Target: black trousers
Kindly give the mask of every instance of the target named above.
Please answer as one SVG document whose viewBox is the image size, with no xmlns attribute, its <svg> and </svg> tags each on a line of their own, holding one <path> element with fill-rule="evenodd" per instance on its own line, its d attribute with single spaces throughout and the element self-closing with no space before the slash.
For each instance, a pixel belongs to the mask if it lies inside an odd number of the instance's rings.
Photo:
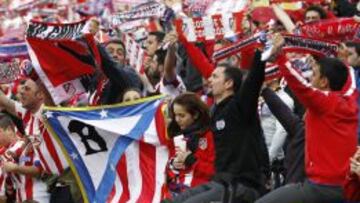
<svg viewBox="0 0 360 203">
<path fill-rule="evenodd" d="M 269 193 L 255 202 L 258 203 L 325 203 L 340 202 L 343 198 L 342 193 L 343 195 L 343 189 L 339 186 L 340 187 L 334 186 L 326 186 L 322 185 L 314 184 L 307 180 L 303 183 L 293 184 L 289 184 L 279 188 Z"/>
<path fill-rule="evenodd" d="M 202 203 L 217 202 L 221 202 L 225 191 L 225 187 L 223 184 L 213 181 L 210 182 L 190 189 L 189 189 L 180 194 L 173 199 L 173 203 Z M 243 198 L 248 200 L 245 202 L 254 202 L 255 199 L 259 196 L 257 191 L 251 188 L 245 186 L 241 184 L 237 184 L 236 195 L 236 199 L 238 200 Z M 239 201 L 234 201 L 237 202 Z"/>
</svg>

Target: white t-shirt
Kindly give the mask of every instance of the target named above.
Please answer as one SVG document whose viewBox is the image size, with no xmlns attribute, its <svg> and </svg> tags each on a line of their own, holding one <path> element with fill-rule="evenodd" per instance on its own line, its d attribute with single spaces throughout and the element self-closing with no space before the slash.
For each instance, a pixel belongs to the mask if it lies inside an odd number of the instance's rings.
<svg viewBox="0 0 360 203">
<path fill-rule="evenodd" d="M 186 91 L 186 88 L 181 78 L 177 75 L 175 79 L 171 81 L 166 81 L 163 76 L 162 78 L 155 88 L 159 93 L 169 96 L 172 98 L 174 98 L 180 94 Z"/>
<path fill-rule="evenodd" d="M 260 107 L 260 114 L 261 126 L 263 130 L 265 139 L 269 154 L 270 161 L 272 162 L 275 158 L 282 159 L 284 158 L 284 153 L 282 147 L 284 143 L 287 136 L 287 133 L 283 127 L 280 123 L 271 112 L 269 108 L 266 103 L 262 103 Z M 294 102 L 292 98 L 282 89 L 275 92 L 285 104 L 292 110 L 294 109 Z"/>
</svg>

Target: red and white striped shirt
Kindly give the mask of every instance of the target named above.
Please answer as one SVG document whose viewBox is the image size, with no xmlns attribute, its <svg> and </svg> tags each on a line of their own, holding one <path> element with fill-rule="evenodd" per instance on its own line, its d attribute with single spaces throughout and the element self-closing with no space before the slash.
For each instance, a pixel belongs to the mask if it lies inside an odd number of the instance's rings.
<svg viewBox="0 0 360 203">
<path fill-rule="evenodd" d="M 12 143 L 7 146 L 4 146 L 0 148 L 0 158 L 2 162 L 15 162 L 15 158 L 18 158 L 20 155 L 24 146 L 24 141 L 20 140 L 17 141 Z M 10 185 L 14 185 L 12 183 L 11 177 L 6 173 L 2 170 L 0 170 L 0 196 L 4 196 L 5 194 L 5 187 Z"/>
<path fill-rule="evenodd" d="M 12 174 L 12 177 L 16 186 L 16 198 L 18 202 L 22 202 L 28 200 L 33 200 L 38 202 L 45 203 L 50 201 L 50 195 L 47 191 L 47 187 L 46 183 L 36 178 L 30 176 L 19 174 Z M 21 166 L 34 166 L 43 171 L 39 157 L 36 154 L 32 145 L 33 144 L 28 144 L 23 150 L 19 158 L 18 164 Z"/>
<path fill-rule="evenodd" d="M 5 196 L 5 182 L 7 181 L 5 181 L 7 177 L 7 174 L 2 170 L 0 170 L 0 196 Z M 0 155 L 2 163 L 4 161 L 8 161 L 4 155 L 6 150 L 7 150 L 8 146 L 5 146 L 0 148 Z"/>
<path fill-rule="evenodd" d="M 20 103 L 16 102 L 15 105 L 16 112 L 19 117 L 22 118 L 25 129 L 25 134 L 35 139 L 40 139 L 38 140 L 42 143 L 36 148 L 35 152 L 41 161 L 41 163 L 45 171 L 49 173 L 58 174 L 62 173 L 65 168 L 69 166 L 63 154 L 59 145 L 56 141 L 54 137 L 50 135 L 50 134 L 45 127 L 42 121 L 42 107 L 34 114 L 28 110 L 22 107 Z"/>
</svg>

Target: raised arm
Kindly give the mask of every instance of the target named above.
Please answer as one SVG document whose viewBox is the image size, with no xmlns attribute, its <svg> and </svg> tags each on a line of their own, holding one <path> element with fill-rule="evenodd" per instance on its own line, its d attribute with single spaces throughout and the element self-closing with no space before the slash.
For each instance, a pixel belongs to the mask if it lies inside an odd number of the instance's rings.
<svg viewBox="0 0 360 203">
<path fill-rule="evenodd" d="M 292 33 L 296 27 L 295 25 L 287 13 L 280 7 L 276 4 L 272 4 L 272 8 L 276 16 L 280 21 L 283 25 L 287 31 L 287 32 Z"/>
<path fill-rule="evenodd" d="M 4 93 L 1 90 L 0 93 L 0 108 L 4 109 L 5 110 L 9 113 L 17 117 L 18 117 L 17 113 L 16 112 L 15 106 L 15 102 L 12 100 L 6 97 Z"/>
<path fill-rule="evenodd" d="M 182 35 L 179 35 L 179 40 L 182 44 L 186 50 L 187 53 L 190 60 L 193 65 L 200 73 L 205 79 L 208 79 L 211 75 L 213 71 L 215 68 L 215 64 L 214 64 L 211 62 L 209 60 L 204 54 L 197 46 L 192 43 L 187 41 L 186 37 Z"/>
<path fill-rule="evenodd" d="M 324 112 L 331 108 L 333 104 L 329 98 L 329 93 L 324 91 L 319 90 L 315 88 L 309 83 L 306 80 L 298 71 L 294 69 L 291 64 L 287 59 L 285 55 L 281 55 L 278 59 L 279 68 L 281 73 L 286 80 L 290 88 L 299 100 L 304 106 L 306 108 L 316 111 L 320 113 Z"/>
<path fill-rule="evenodd" d="M 279 55 L 277 58 L 277 63 L 279 67 L 281 73 L 287 81 L 288 85 L 292 91 L 303 105 L 307 109 L 321 113 L 325 112 L 334 107 L 334 102 L 330 99 L 331 95 L 328 91 L 322 91 L 313 87 L 292 65 L 288 60 L 285 54 L 281 54 L 281 49 L 285 41 L 283 37 L 279 34 L 275 34 L 273 37 L 273 47 L 272 52 L 273 50 L 272 56 Z M 315 66 L 316 64 L 311 65 Z"/>
<path fill-rule="evenodd" d="M 129 88 L 131 85 L 131 81 L 129 76 L 127 72 L 123 70 L 125 68 L 124 65 L 119 64 L 112 60 L 111 56 L 109 55 L 104 47 L 100 46 L 98 46 L 104 73 L 109 79 L 109 80 L 113 82 L 124 89 Z"/>
<path fill-rule="evenodd" d="M 241 86 L 241 88 L 235 94 L 235 99 L 237 107 L 243 112 L 246 120 L 252 120 L 248 118 L 256 115 L 257 111 L 258 99 L 263 81 L 264 81 L 265 73 L 264 68 L 265 70 L 265 62 L 261 61 L 261 53 L 258 49 L 255 54 L 253 65 L 248 75 Z"/>
<path fill-rule="evenodd" d="M 264 88 L 262 92 L 262 96 L 269 108 L 272 113 L 281 124 L 283 128 L 288 132 L 289 136 L 291 136 L 295 134 L 298 127 L 300 124 L 302 128 L 303 127 L 302 120 L 294 113 L 292 111 L 276 94 L 275 92 L 268 88 Z"/>
<path fill-rule="evenodd" d="M 176 53 L 176 47 L 177 37 L 175 32 L 173 33 L 168 33 L 165 37 L 164 41 L 165 43 L 169 43 L 169 48 L 168 46 L 167 52 L 164 63 L 164 79 L 167 81 L 174 81 L 172 80 L 176 79 L 176 69 L 175 71 L 176 65 L 176 60 L 177 62 Z"/>
</svg>

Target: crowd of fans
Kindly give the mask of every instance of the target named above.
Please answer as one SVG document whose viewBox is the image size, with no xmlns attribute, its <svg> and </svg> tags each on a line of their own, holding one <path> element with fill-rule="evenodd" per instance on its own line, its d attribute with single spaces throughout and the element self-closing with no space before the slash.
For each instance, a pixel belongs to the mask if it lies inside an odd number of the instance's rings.
<svg viewBox="0 0 360 203">
<path fill-rule="evenodd" d="M 126 47 L 118 32 L 104 40 L 101 36 L 102 22 L 94 16 L 88 20 L 87 31 L 94 35 L 101 57 L 103 71 L 83 78 L 90 91 L 62 103 L 61 106 L 106 105 L 133 101 L 159 94 L 165 94 L 167 139 L 170 157 L 166 169 L 166 179 L 162 189 L 162 202 L 188 203 L 219 202 L 295 203 L 360 202 L 360 150 L 357 146 L 360 139 L 359 103 L 358 94 L 360 86 L 360 41 L 344 39 L 340 41 L 338 57 L 320 57 L 310 53 L 283 52 L 285 41 L 283 34 L 302 35 L 299 26 L 331 19 L 350 17 L 360 23 L 360 5 L 357 1 L 335 0 L 327 1 L 302 2 L 305 8 L 300 18 L 294 18 L 277 3 L 273 3 L 264 9 L 272 14 L 255 15 L 256 8 L 247 8 L 242 36 L 248 36 L 266 29 L 268 40 L 266 46 L 240 53 L 214 63 L 211 53 L 235 42 L 231 39 L 196 43 L 189 42 L 184 34 L 157 21 L 155 30 L 149 30 L 143 44 L 146 54 L 142 70 L 137 70 L 129 65 Z M 53 106 L 54 102 L 40 78 L 30 74 L 13 83 L 1 85 L 0 106 L 3 111 L 0 116 L 0 150 L 2 165 L 0 180 L 0 202 L 83 202 L 67 164 L 59 161 L 59 155 L 47 152 L 41 145 L 49 134 L 44 124 L 42 113 L 44 105 Z M 268 79 L 266 68 L 275 64 L 279 70 L 278 76 Z M 294 60 L 310 68 L 311 74 L 307 75 L 297 69 Z M 56 173 L 49 169 L 51 164 L 62 165 Z M 264 58 L 265 51 L 269 57 Z"/>
</svg>

